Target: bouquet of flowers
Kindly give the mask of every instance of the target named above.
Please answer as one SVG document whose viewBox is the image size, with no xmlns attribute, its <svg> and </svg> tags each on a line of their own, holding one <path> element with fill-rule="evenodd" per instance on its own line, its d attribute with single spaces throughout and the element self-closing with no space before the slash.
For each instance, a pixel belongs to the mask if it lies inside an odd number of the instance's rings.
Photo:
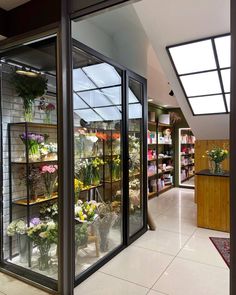
<svg viewBox="0 0 236 295">
<path fill-rule="evenodd" d="M 52 221 L 57 222 L 58 218 L 58 204 L 56 203 L 51 202 L 51 204 L 49 205 L 43 205 L 40 210 L 40 218 L 45 220 L 49 219 L 47 218 L 54 220 Z"/>
<path fill-rule="evenodd" d="M 79 202 L 78 201 L 80 191 L 83 189 L 83 182 L 79 180 L 76 178 L 74 180 L 74 185 L 75 199 L 75 203 Z"/>
<path fill-rule="evenodd" d="M 39 184 L 40 176 L 40 172 L 39 168 L 32 165 L 33 166 L 29 166 L 29 170 L 28 175 L 26 172 L 24 168 L 21 174 L 20 175 L 22 176 L 20 176 L 26 186 L 28 185 L 29 187 L 29 193 L 30 197 L 32 200 L 36 200 L 37 199 L 37 195 L 36 192 Z"/>
<path fill-rule="evenodd" d="M 26 222 L 22 219 L 18 219 L 13 221 L 8 225 L 7 230 L 7 235 L 10 236 L 15 236 L 13 235 L 18 234 L 22 235 L 26 233 L 27 231 L 27 227 Z"/>
<path fill-rule="evenodd" d="M 209 151 L 206 151 L 206 154 L 210 160 L 215 162 L 219 163 L 223 161 L 227 158 L 229 154 L 228 150 L 227 150 L 223 148 L 217 147 L 213 147 L 213 149 Z"/>
<path fill-rule="evenodd" d="M 24 132 L 24 133 L 20 135 L 20 138 L 24 144 L 28 147 L 29 156 L 35 156 L 33 155 L 39 156 L 40 147 L 43 142 L 48 138 L 48 135 L 44 134 L 44 135 L 36 133 L 30 132 Z"/>
<path fill-rule="evenodd" d="M 100 175 L 99 170 L 100 172 L 100 167 L 104 165 L 106 163 L 100 158 L 95 158 L 94 160 L 93 158 L 91 165 L 92 163 L 92 184 L 94 185 L 98 185 L 100 182 Z"/>
<path fill-rule="evenodd" d="M 27 232 L 28 236 L 38 248 L 39 250 L 40 255 L 39 262 L 39 269 L 41 270 L 45 270 L 49 268 L 49 263 L 50 259 L 49 255 L 49 251 L 52 244 L 57 244 L 58 238 L 58 227 L 57 223 L 52 220 L 48 220 L 50 221 L 39 221 L 39 223 L 30 227 Z"/>
<path fill-rule="evenodd" d="M 33 108 L 34 102 L 36 98 L 41 96 L 46 92 L 47 88 L 47 81 L 46 77 L 38 73 L 37 73 L 32 77 L 22 74 L 21 75 L 16 71 L 12 74 L 11 83 L 14 85 L 17 95 L 22 98 L 23 102 L 24 112 L 25 121 L 27 121 L 31 122 L 33 118 Z"/>
<path fill-rule="evenodd" d="M 58 166 L 56 165 L 44 165 L 40 167 L 40 172 L 43 177 L 46 190 L 46 195 L 48 198 L 52 197 L 52 195 L 55 185 L 57 181 L 57 174 Z"/>
<path fill-rule="evenodd" d="M 39 110 L 43 110 L 45 112 L 45 116 L 44 123 L 49 124 L 51 124 L 51 113 L 54 109 L 55 111 L 55 105 L 51 103 L 46 102 L 45 98 L 43 97 L 41 97 L 38 108 Z"/>
<path fill-rule="evenodd" d="M 210 164 L 210 170 L 214 173 L 222 173 L 223 171 L 221 165 L 222 162 L 228 157 L 229 153 L 227 149 L 226 148 L 222 148 L 216 146 L 211 149 L 211 150 L 207 151 L 209 150 L 206 151 L 206 156 L 208 157 Z M 202 156 L 205 157 L 205 155 Z"/>
<path fill-rule="evenodd" d="M 96 217 L 97 202 L 95 201 L 83 202 L 80 200 L 79 200 L 77 205 L 75 205 L 75 218 L 80 222 L 92 222 Z"/>
<path fill-rule="evenodd" d="M 79 160 L 75 162 L 75 176 L 77 179 L 81 179 L 84 185 L 84 188 L 91 186 L 92 180 L 92 166 L 91 161 L 90 161 L 87 159 L 83 160 Z"/>
<path fill-rule="evenodd" d="M 49 144 L 43 142 L 40 146 L 40 151 L 41 157 L 47 160 L 57 160 L 57 143 L 50 143 L 52 142 L 48 143 Z"/>
</svg>

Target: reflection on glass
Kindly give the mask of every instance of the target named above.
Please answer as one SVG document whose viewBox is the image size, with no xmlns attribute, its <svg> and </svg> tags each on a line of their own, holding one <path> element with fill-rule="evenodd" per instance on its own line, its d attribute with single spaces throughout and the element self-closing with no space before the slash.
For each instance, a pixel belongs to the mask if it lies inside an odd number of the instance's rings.
<svg viewBox="0 0 236 295">
<path fill-rule="evenodd" d="M 189 101 L 193 110 L 194 114 L 199 114 L 222 113 L 226 111 L 222 95 L 213 95 L 211 96 L 207 96 L 199 97 L 189 98 Z"/>
<path fill-rule="evenodd" d="M 200 71 L 216 69 L 216 64 L 213 51 L 211 40 L 205 40 L 207 41 L 194 42 L 190 44 L 182 45 L 170 48 L 170 52 L 173 60 L 175 64 L 177 70 L 179 74 L 184 74 L 196 72 Z"/>
<path fill-rule="evenodd" d="M 141 138 L 142 130 L 142 85 L 135 80 L 130 78 L 129 81 L 129 114 L 129 235 L 132 236 L 139 230 L 143 227 L 143 198 L 142 194 L 143 190 L 142 185 L 142 156 L 141 158 L 142 150 L 142 136 Z"/>
<path fill-rule="evenodd" d="M 3 166 L 5 178 L 3 197 L 4 207 L 3 217 L 5 226 L 3 235 L 4 261 L 12 267 L 16 265 L 24 268 L 25 275 L 34 271 L 33 278 L 40 274 L 55 280 L 58 278 L 58 253 L 57 249 L 58 239 L 58 209 L 57 205 L 58 193 L 57 135 L 57 112 L 56 75 L 55 38 L 28 44 L 6 52 L 2 61 L 2 74 L 1 78 L 2 92 L 2 118 L 4 131 L 2 136 L 6 155 L 3 161 Z"/>
<path fill-rule="evenodd" d="M 217 71 L 213 71 L 215 72 L 210 72 L 198 74 L 183 76 L 180 77 L 180 78 L 182 82 L 187 96 L 198 96 L 212 94 L 217 94 L 222 92 L 221 89 L 220 85 L 219 78 Z"/>
<path fill-rule="evenodd" d="M 122 210 L 121 153 L 121 72 L 114 67 L 99 60 L 79 49 L 75 47 L 73 49 L 73 82 L 74 100 L 74 139 L 75 171 L 74 175 L 75 203 L 75 271 L 77 276 L 122 244 Z M 79 80 L 78 73 L 84 73 L 87 78 L 83 80 Z M 77 65 L 78 60 L 84 60 Z"/>
</svg>

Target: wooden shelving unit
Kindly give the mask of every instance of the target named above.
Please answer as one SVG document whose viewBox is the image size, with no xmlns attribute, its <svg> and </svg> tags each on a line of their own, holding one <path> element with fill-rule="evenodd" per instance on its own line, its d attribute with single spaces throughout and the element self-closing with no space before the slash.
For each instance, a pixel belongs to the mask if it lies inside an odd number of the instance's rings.
<svg viewBox="0 0 236 295">
<path fill-rule="evenodd" d="M 148 182 L 149 192 L 148 197 L 151 198 L 157 196 L 167 190 L 173 187 L 174 163 L 174 151 L 173 138 L 168 141 L 166 135 L 165 137 L 163 133 L 163 141 L 160 140 L 158 134 L 162 133 L 167 129 L 171 130 L 173 136 L 173 126 L 166 124 L 158 123 L 158 119 L 156 115 L 155 122 L 148 120 L 148 128 L 149 132 L 148 139 L 148 172 L 149 170 Z M 165 167 L 169 165 L 171 168 Z M 164 185 L 165 182 L 169 184 Z M 162 167 L 164 163 L 164 168 Z M 168 183 L 171 181 L 171 184 Z"/>
<path fill-rule="evenodd" d="M 195 171 L 195 147 L 194 149 L 195 142 L 195 138 L 190 128 L 180 128 L 179 131 L 179 182 L 180 186 L 186 186 L 195 187 L 191 184 L 185 183 L 189 180 L 194 177 Z"/>
</svg>

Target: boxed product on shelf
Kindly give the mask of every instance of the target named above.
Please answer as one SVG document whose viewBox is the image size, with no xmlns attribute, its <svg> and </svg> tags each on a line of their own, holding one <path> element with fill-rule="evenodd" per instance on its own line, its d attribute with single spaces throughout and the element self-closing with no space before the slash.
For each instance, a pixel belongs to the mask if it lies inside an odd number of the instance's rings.
<svg viewBox="0 0 236 295">
<path fill-rule="evenodd" d="M 170 114 L 161 114 L 159 117 L 159 123 L 163 124 L 170 125 Z"/>
<path fill-rule="evenodd" d="M 157 143 L 156 132 L 154 131 L 149 131 L 148 129 L 148 144 L 156 144 Z"/>
<path fill-rule="evenodd" d="M 148 121 L 152 122 L 156 122 L 156 113 L 152 111 L 149 111 L 148 114 Z"/>
</svg>

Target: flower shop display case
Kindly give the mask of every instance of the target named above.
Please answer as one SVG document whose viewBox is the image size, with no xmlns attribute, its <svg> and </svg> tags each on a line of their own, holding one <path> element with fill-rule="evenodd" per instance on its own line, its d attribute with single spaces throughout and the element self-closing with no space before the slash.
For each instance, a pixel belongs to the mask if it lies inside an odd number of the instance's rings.
<svg viewBox="0 0 236 295">
<path fill-rule="evenodd" d="M 146 80 L 134 73 L 78 42 L 73 42 L 73 67 L 71 71 L 72 85 L 70 101 L 72 109 L 67 120 L 65 118 L 63 98 L 59 85 L 58 70 L 55 64 L 57 58 L 60 64 L 59 56 L 55 57 L 55 36 L 30 43 L 19 44 L 14 50 L 4 51 L 0 66 L 0 88 L 3 131 L 2 136 L 3 172 L 3 189 L 1 209 L 1 268 L 31 282 L 53 290 L 58 290 L 61 283 L 59 279 L 65 275 L 61 266 L 66 263 L 74 271 L 68 280 L 73 280 L 73 285 L 77 285 L 143 234 L 147 229 L 147 212 L 146 137 Z M 40 91 L 45 90 L 41 98 L 31 96 L 27 106 L 27 98 L 19 89 L 27 84 L 27 93 L 33 90 L 28 79 L 19 79 L 17 86 L 11 82 L 12 73 L 16 74 L 18 68 L 23 69 L 24 75 L 40 76 L 44 82 Z M 70 127 L 65 130 L 63 126 L 70 121 Z M 71 134 L 70 140 L 65 140 L 65 134 Z M 68 243 L 72 246 L 65 247 L 64 243 Z"/>
</svg>

